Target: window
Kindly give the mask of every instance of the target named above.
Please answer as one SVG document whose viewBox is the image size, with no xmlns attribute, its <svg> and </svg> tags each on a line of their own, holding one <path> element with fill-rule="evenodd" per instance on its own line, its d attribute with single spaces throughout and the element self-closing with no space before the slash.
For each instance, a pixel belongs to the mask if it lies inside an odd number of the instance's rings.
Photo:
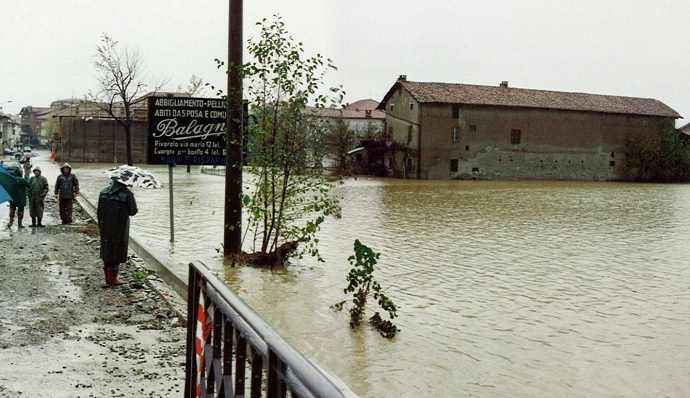
<svg viewBox="0 0 690 398">
<path fill-rule="evenodd" d="M 408 143 L 412 142 L 412 126 L 408 126 L 408 134 L 407 141 Z"/>
<path fill-rule="evenodd" d="M 394 110 L 394 104 L 390 104 L 390 108 L 389 106 L 391 112 L 395 111 Z"/>
<path fill-rule="evenodd" d="M 458 117 L 459 119 L 459 105 L 457 104 L 453 104 L 452 107 L 452 117 L 457 119 Z"/>
<path fill-rule="evenodd" d="M 452 132 L 452 142 L 455 143 L 459 142 L 459 132 L 458 127 L 453 127 Z"/>
<path fill-rule="evenodd" d="M 469 151 L 470 150 L 470 146 L 468 145 L 466 145 L 465 148 L 466 151 Z"/>
<path fill-rule="evenodd" d="M 469 125 L 469 132 L 476 132 L 477 130 L 477 126 L 475 125 Z"/>
<path fill-rule="evenodd" d="M 356 159 L 359 163 L 360 162 L 363 160 L 363 157 L 361 153 L 357 153 L 356 155 Z"/>
<path fill-rule="evenodd" d="M 414 103 L 410 102 L 409 106 L 411 111 L 412 110 L 414 109 Z"/>
<path fill-rule="evenodd" d="M 458 159 L 451 159 L 450 162 L 450 172 L 453 173 L 458 172 Z"/>
<path fill-rule="evenodd" d="M 514 130 L 511 130 L 511 144 L 520 144 L 521 138 L 521 130 L 516 129 L 512 129 Z"/>
</svg>

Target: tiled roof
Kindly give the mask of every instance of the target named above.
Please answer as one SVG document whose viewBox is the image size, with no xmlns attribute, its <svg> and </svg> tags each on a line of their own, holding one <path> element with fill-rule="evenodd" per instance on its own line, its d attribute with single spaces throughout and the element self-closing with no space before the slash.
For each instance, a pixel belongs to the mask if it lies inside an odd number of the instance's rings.
<svg viewBox="0 0 690 398">
<path fill-rule="evenodd" d="M 579 93 L 562 92 L 516 88 L 500 86 L 484 86 L 463 84 L 414 82 L 400 79 L 383 100 L 387 100 L 398 84 L 405 88 L 419 103 L 440 103 L 534 108 L 628 114 L 670 117 L 677 118 L 681 117 L 677 112 L 660 101 L 653 99 Z"/>
<path fill-rule="evenodd" d="M 679 126 L 679 130 L 681 130 L 685 132 L 690 132 L 690 123 L 688 123 L 684 125 L 680 127 Z"/>
<path fill-rule="evenodd" d="M 359 100 L 353 103 L 346 106 L 345 109 L 356 110 L 374 110 L 378 107 L 379 103 L 379 102 L 372 99 L 362 99 L 364 100 Z"/>
<path fill-rule="evenodd" d="M 315 112 L 318 116 L 323 117 L 351 119 L 376 119 L 385 120 L 385 111 L 376 108 L 380 104 L 376 101 L 372 100 L 361 100 L 342 108 L 323 108 L 319 109 L 311 107 L 307 107 L 308 112 Z"/>
</svg>

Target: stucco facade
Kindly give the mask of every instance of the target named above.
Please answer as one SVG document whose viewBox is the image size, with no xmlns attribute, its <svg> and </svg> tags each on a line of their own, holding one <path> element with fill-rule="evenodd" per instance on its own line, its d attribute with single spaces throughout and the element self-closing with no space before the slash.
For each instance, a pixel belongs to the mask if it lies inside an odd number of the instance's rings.
<svg viewBox="0 0 690 398">
<path fill-rule="evenodd" d="M 631 113 L 608 112 L 593 110 L 561 109 L 556 106 L 540 107 L 538 99 L 542 92 L 536 90 L 508 89 L 507 83 L 494 93 L 500 97 L 502 90 L 523 90 L 518 94 L 537 106 L 520 106 L 520 101 L 506 97 L 506 105 L 471 100 L 440 102 L 444 94 L 437 98 L 423 91 L 423 82 L 409 88 L 404 84 L 395 84 L 382 103 L 386 111 L 388 132 L 393 150 L 389 157 L 389 164 L 396 176 L 404 178 L 433 179 L 532 179 L 555 180 L 621 180 L 620 168 L 624 161 L 623 148 L 627 138 L 656 135 L 662 131 L 674 131 L 676 112 L 657 101 L 649 103 L 662 108 L 645 112 L 647 100 Z M 577 107 L 567 104 L 571 108 L 586 108 L 583 101 L 592 99 L 586 94 L 572 94 L 580 99 Z M 632 105 L 636 99 L 620 97 L 594 96 L 593 101 L 627 99 Z M 568 93 L 546 93 L 554 98 L 568 98 Z M 451 85 L 446 91 L 465 88 Z M 538 100 L 532 101 L 529 94 L 533 94 Z M 486 87 L 492 96 L 494 88 Z"/>
</svg>

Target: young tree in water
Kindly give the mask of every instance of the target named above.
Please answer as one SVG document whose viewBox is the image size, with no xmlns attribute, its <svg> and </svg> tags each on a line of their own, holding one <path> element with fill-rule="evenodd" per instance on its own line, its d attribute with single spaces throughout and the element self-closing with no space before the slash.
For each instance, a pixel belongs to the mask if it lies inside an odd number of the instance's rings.
<svg viewBox="0 0 690 398">
<path fill-rule="evenodd" d="M 264 20 L 256 25 L 261 26 L 260 39 L 248 41 L 248 50 L 253 59 L 244 69 L 245 91 L 251 110 L 251 122 L 248 127 L 247 168 L 252 191 L 244 196 L 243 203 L 249 215 L 245 238 L 251 239 L 256 254 L 262 255 L 260 262 L 281 263 L 292 252 L 300 257 L 306 253 L 321 259 L 317 247 L 318 240 L 315 236 L 327 216 L 340 217 L 340 206 L 332 191 L 335 181 L 327 177 L 322 164 L 324 137 L 330 126 L 315 115 L 319 110 L 342 99 L 341 90 L 332 88 L 327 96 L 321 93 L 325 71 L 336 68 L 320 55 L 306 57 L 302 44 L 290 37 L 280 17 L 276 16 L 274 21 Z"/>
<path fill-rule="evenodd" d="M 131 132 L 134 116 L 134 112 L 132 108 L 132 102 L 139 96 L 145 93 L 149 86 L 146 82 L 144 76 L 145 63 L 138 50 L 121 49 L 116 41 L 104 33 L 101 39 L 101 43 L 97 48 L 94 64 L 98 75 L 99 91 L 89 95 L 91 100 L 103 111 L 124 127 L 126 146 L 127 165 L 133 165 L 131 138 Z M 158 91 L 163 83 L 154 87 L 153 91 Z"/>
</svg>

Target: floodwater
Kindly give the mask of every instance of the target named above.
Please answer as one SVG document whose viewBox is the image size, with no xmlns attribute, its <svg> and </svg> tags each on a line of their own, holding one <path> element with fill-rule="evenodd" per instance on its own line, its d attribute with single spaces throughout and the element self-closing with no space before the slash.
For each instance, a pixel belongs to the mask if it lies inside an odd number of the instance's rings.
<svg viewBox="0 0 690 398">
<path fill-rule="evenodd" d="M 224 267 L 221 256 L 224 178 L 178 167 L 174 169 L 175 244 L 169 242 L 169 190 L 134 190 L 141 212 L 132 219 L 132 226 L 149 245 L 179 262 L 179 274 L 185 276 L 187 262 L 199 259 L 222 276 L 228 285 L 301 352 L 341 378 L 361 397 L 684 397 L 690 393 L 690 185 L 674 185 L 568 182 L 409 181 L 365 178 L 351 179 L 336 189 L 343 207 L 342 220 L 329 220 L 319 235 L 324 264 L 307 258 L 280 271 Z M 335 313 L 328 306 L 347 297 L 343 295 L 355 238 L 382 254 L 375 276 L 399 309 L 395 323 L 402 329 L 398 337 L 389 341 L 370 330 L 350 331 L 347 312 Z M 111 165 L 73 164 L 85 194 L 93 200 L 107 181 L 100 173 Z M 167 186 L 167 165 L 150 167 Z M 370 302 L 369 314 L 378 309 Z"/>
</svg>

